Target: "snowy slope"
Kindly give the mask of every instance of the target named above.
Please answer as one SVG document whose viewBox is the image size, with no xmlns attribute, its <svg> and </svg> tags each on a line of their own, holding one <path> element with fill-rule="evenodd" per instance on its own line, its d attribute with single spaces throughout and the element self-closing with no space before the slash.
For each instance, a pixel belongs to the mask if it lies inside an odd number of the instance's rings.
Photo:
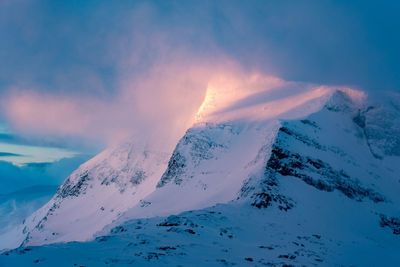
<svg viewBox="0 0 400 267">
<path fill-rule="evenodd" d="M 266 152 L 278 128 L 277 117 L 299 117 L 319 109 L 332 93 L 333 88 L 290 83 L 285 83 L 286 88 L 281 88 L 283 82 L 272 80 L 271 85 L 266 90 L 229 87 L 223 92 L 213 86 L 208 89 L 204 103 L 200 108 L 193 126 L 177 145 L 175 152 L 189 155 L 185 171 L 186 175 L 201 176 L 188 182 L 184 190 L 174 182 L 162 187 L 168 180 L 168 172 L 173 166 L 166 166 L 171 155 L 170 165 L 178 155 L 172 152 L 172 146 L 162 144 L 164 140 L 152 143 L 133 138 L 100 154 L 83 165 L 69 177 L 65 181 L 51 201 L 24 221 L 22 225 L 0 237 L 0 249 L 15 247 L 21 245 L 37 245 L 49 243 L 71 241 L 84 241 L 92 238 L 94 234 L 115 221 L 121 222 L 129 218 L 158 215 L 211 206 L 217 203 L 223 203 L 234 199 L 243 182 L 251 172 L 258 172 L 261 167 L 254 168 L 246 165 L 253 161 L 261 146 Z M 160 199 L 159 204 L 150 206 L 146 211 L 140 209 L 154 202 L 153 198 Z M 224 167 L 234 165 L 236 169 L 230 170 Z M 125 211 L 138 209 L 138 214 L 133 211 Z M 149 194 L 151 198 L 143 200 Z"/>
<path fill-rule="evenodd" d="M 135 205 L 124 214 L 98 234 L 104 234 L 112 228 L 129 219 L 159 216 L 165 216 L 188 210 L 207 208 L 218 203 L 226 203 L 238 198 L 244 184 L 249 182 L 254 177 L 259 180 L 264 174 L 266 161 L 271 155 L 274 143 L 278 137 L 282 123 L 279 118 L 290 120 L 301 118 L 307 114 L 321 110 L 327 102 L 334 101 L 337 94 L 347 95 L 348 101 L 357 106 L 361 104 L 363 95 L 359 92 L 342 89 L 348 93 L 343 93 L 332 88 L 318 88 L 308 89 L 295 97 L 296 101 L 292 101 L 292 97 L 265 101 L 251 105 L 242 105 L 237 109 L 228 109 L 224 112 L 219 112 L 216 120 L 214 119 L 215 111 L 205 119 L 213 122 L 199 122 L 186 132 L 185 136 L 180 140 L 169 161 L 168 166 L 157 185 L 157 189 L 145 198 L 146 206 Z M 271 106 L 275 108 L 271 119 L 270 112 Z M 288 109 L 289 103 L 292 105 L 292 109 Z M 261 94 L 257 93 L 258 99 Z M 221 122 L 221 118 L 226 119 Z"/>
<path fill-rule="evenodd" d="M 53 198 L 44 206 L 25 220 L 22 225 L 2 237 L 0 243 L 4 243 L 4 247 L 17 246 L 22 244 L 39 244 L 53 242 L 77 240 L 85 240 L 91 237 L 93 233 L 100 230 L 106 225 L 111 222 L 132 205 L 139 203 L 141 199 L 152 191 L 167 165 L 168 153 L 160 151 L 153 150 L 142 144 L 138 144 L 131 140 L 111 149 L 105 151 L 81 166 L 66 179 Z"/>
<path fill-rule="evenodd" d="M 400 198 L 397 193 L 400 188 L 399 128 L 400 102 L 397 94 L 389 94 L 379 102 L 358 91 L 325 87 L 303 86 L 301 90 L 284 89 L 242 93 L 228 103 L 220 104 L 219 96 L 210 92 L 193 125 L 180 140 L 173 151 L 160 152 L 131 141 L 109 150 L 83 165 L 67 179 L 52 200 L 32 216 L 17 230 L 19 237 L 11 246 L 18 246 L 21 242 L 26 246 L 76 240 L 83 241 L 98 237 L 93 242 L 16 250 L 0 257 L 0 262 L 20 261 L 28 266 L 33 262 L 51 265 L 58 257 L 65 258 L 66 265 L 73 263 L 66 259 L 71 252 L 77 264 L 89 265 L 141 263 L 171 265 L 199 262 L 210 265 L 226 264 L 288 264 L 367 265 L 380 262 L 400 262 L 393 253 L 400 248 Z M 167 219 L 154 217 L 181 213 L 190 210 L 199 210 Z M 94 257 L 97 249 L 105 251 L 101 257 Z M 117 253 L 114 248 L 133 253 Z M 365 253 L 376 257 L 356 257 Z M 51 253 L 59 256 L 49 257 L 42 253 Z M 227 203 L 210 209 L 218 203 Z M 9 235 L 15 237 L 15 231 Z M 144 221 L 147 226 L 140 225 Z"/>
<path fill-rule="evenodd" d="M 272 146 L 271 155 L 266 163 L 263 179 L 253 177 L 247 181 L 241 192 L 242 197 L 250 198 L 253 206 L 261 208 L 277 205 L 281 210 L 289 210 L 296 207 L 297 201 L 293 200 L 293 195 L 297 194 L 298 190 L 295 186 L 291 191 L 280 184 L 293 179 L 301 181 L 310 186 L 327 193 L 338 192 L 344 197 L 358 203 L 359 208 L 365 208 L 369 210 L 371 218 L 383 224 L 387 218 L 394 218 L 399 216 L 400 212 L 399 206 L 400 200 L 398 193 L 400 189 L 400 181 L 398 177 L 400 159 L 390 153 L 378 158 L 372 149 L 375 145 L 376 140 L 365 134 L 365 128 L 369 128 L 368 121 L 359 116 L 369 117 L 368 112 L 371 108 L 370 105 L 366 108 L 355 106 L 346 95 L 339 91 L 330 100 L 321 111 L 315 113 L 302 120 L 283 121 Z M 387 226 L 395 232 L 396 225 Z M 380 129 L 376 128 L 376 131 L 388 131 L 384 128 Z M 360 120 L 366 121 L 360 124 Z"/>
</svg>

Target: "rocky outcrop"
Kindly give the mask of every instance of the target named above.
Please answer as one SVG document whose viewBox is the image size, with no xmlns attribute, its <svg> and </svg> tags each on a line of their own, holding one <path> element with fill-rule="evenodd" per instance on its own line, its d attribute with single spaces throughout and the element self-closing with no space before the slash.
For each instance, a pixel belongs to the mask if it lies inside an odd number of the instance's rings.
<svg viewBox="0 0 400 267">
<path fill-rule="evenodd" d="M 214 158 L 215 151 L 219 150 L 223 150 L 226 146 L 223 141 L 215 140 L 211 136 L 213 132 L 217 132 L 217 134 L 228 129 L 231 134 L 235 134 L 234 133 L 230 126 L 225 124 L 205 124 L 207 125 L 190 128 L 179 142 L 176 147 L 168 163 L 168 166 L 157 185 L 158 188 L 162 187 L 172 181 L 179 186 L 183 180 L 192 178 L 190 174 L 191 169 L 196 168 L 201 162 Z"/>
</svg>

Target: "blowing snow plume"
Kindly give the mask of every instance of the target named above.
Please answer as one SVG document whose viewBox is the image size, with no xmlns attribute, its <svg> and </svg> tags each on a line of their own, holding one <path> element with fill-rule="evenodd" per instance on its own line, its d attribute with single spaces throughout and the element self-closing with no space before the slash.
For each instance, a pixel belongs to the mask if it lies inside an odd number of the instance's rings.
<svg viewBox="0 0 400 267">
<path fill-rule="evenodd" d="M 227 59 L 222 59 L 209 62 L 197 60 L 164 63 L 160 62 L 141 75 L 121 75 L 116 94 L 106 99 L 100 97 L 86 96 L 67 96 L 44 93 L 40 93 L 22 88 L 14 88 L 8 96 L 2 102 L 2 106 L 8 120 L 19 131 L 41 134 L 53 134 L 63 136 L 77 136 L 96 139 L 111 144 L 115 144 L 128 137 L 143 138 L 164 144 L 175 143 L 185 130 L 202 116 L 211 115 L 215 112 L 231 105 L 236 101 L 245 97 L 273 89 L 279 91 L 279 87 L 290 84 L 276 77 L 245 71 L 239 64 Z M 217 105 L 219 110 L 213 110 L 210 105 Z"/>
</svg>

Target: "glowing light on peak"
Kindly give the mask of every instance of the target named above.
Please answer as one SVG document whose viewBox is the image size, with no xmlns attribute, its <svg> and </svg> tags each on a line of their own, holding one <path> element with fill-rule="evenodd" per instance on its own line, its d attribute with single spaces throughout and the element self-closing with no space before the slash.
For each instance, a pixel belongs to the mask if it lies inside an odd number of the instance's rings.
<svg viewBox="0 0 400 267">
<path fill-rule="evenodd" d="M 271 76 L 264 76 L 257 73 L 248 75 L 248 74 L 236 72 L 231 72 L 229 73 L 220 73 L 212 78 L 208 84 L 204 100 L 198 110 L 196 117 L 195 122 L 200 122 L 207 119 L 211 115 L 217 112 L 225 109 L 233 104 L 254 94 L 282 86 L 288 83 L 279 78 Z"/>
<path fill-rule="evenodd" d="M 235 70 L 232 72 L 224 72 L 214 75 L 209 81 L 204 99 L 197 113 L 194 123 L 211 122 L 218 122 L 242 119 L 253 120 L 260 120 L 286 118 L 299 118 L 320 109 L 332 95 L 335 91 L 339 90 L 349 96 L 354 103 L 360 103 L 364 100 L 366 96 L 364 92 L 345 87 L 338 87 L 292 82 L 285 81 L 279 78 L 271 76 L 264 76 L 258 73 L 254 74 L 249 74 Z"/>
<path fill-rule="evenodd" d="M 341 87 L 337 89 L 343 92 L 355 103 L 359 104 L 363 102 L 366 98 L 367 96 L 366 92 L 354 89 L 347 87 Z"/>
</svg>

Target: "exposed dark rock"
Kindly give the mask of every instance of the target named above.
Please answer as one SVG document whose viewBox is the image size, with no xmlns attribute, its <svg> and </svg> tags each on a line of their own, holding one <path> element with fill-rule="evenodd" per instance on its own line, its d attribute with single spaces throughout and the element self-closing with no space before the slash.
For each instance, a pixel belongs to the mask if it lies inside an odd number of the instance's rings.
<svg viewBox="0 0 400 267">
<path fill-rule="evenodd" d="M 380 216 L 380 223 L 381 227 L 386 227 L 390 228 L 395 235 L 400 235 L 400 218 L 394 217 L 388 217 L 382 214 Z"/>
<path fill-rule="evenodd" d="M 149 261 L 151 260 L 155 260 L 156 259 L 157 261 L 160 257 L 161 256 L 165 256 L 165 254 L 164 253 L 150 252 L 143 258 Z"/>
<path fill-rule="evenodd" d="M 343 170 L 334 170 L 329 164 L 318 159 L 314 159 L 310 157 L 297 154 L 284 149 L 275 144 L 272 149 L 271 156 L 267 164 L 268 168 L 284 176 L 292 176 L 300 179 L 312 186 L 320 190 L 330 192 L 336 189 L 348 197 L 360 201 L 364 198 L 368 198 L 375 202 L 383 202 L 385 198 L 373 190 L 362 187 L 357 179 L 351 179 L 349 175 Z"/>
<path fill-rule="evenodd" d="M 364 129 L 366 125 L 366 119 L 364 115 L 362 114 L 360 110 L 359 109 L 357 116 L 356 116 L 353 118 L 353 122 L 356 123 L 359 127 Z"/>
<path fill-rule="evenodd" d="M 213 130 L 220 131 L 224 130 L 225 125 L 209 125 L 202 129 L 193 128 L 188 130 L 183 138 L 179 142 L 172 155 L 169 161 L 167 169 L 162 176 L 159 183 L 158 182 L 157 187 L 161 187 L 173 180 L 177 185 L 181 184 L 185 176 L 185 171 L 188 166 L 188 160 L 195 167 L 202 161 L 211 159 L 214 157 L 213 150 L 218 148 L 223 149 L 224 145 L 217 142 L 208 136 L 210 129 Z M 182 151 L 188 151 L 183 155 Z"/>
<path fill-rule="evenodd" d="M 307 136 L 297 132 L 292 129 L 291 129 L 286 126 L 282 126 L 279 130 L 278 132 L 278 136 L 284 134 L 285 134 L 299 141 L 308 146 L 310 146 L 320 150 L 324 150 L 328 149 L 317 142 L 317 141 Z"/>
<path fill-rule="evenodd" d="M 104 242 L 108 240 L 110 237 L 108 236 L 101 236 L 97 238 L 96 237 L 96 241 L 100 242 Z"/>
<path fill-rule="evenodd" d="M 113 235 L 114 234 L 125 232 L 128 230 L 126 229 L 122 226 L 118 226 L 114 228 L 110 231 Z"/>
<path fill-rule="evenodd" d="M 140 207 L 146 207 L 152 204 L 151 203 L 151 202 L 143 200 L 140 200 L 139 203 Z"/>
<path fill-rule="evenodd" d="M 263 246 L 259 246 L 259 248 L 263 248 L 264 249 L 265 248 L 269 250 L 273 250 L 274 248 L 271 246 L 265 246 L 261 245 Z"/>
<path fill-rule="evenodd" d="M 163 251 L 170 250 L 176 250 L 176 248 L 174 247 L 168 246 L 164 246 L 166 247 L 158 247 L 159 250 L 165 250 Z"/>
<path fill-rule="evenodd" d="M 308 125 L 318 129 L 320 129 L 320 128 L 317 124 L 316 122 L 306 119 L 302 119 L 304 120 L 300 120 L 300 122 L 306 125 Z"/>
<path fill-rule="evenodd" d="M 191 229 L 185 229 L 185 232 L 192 234 L 196 234 L 196 232 Z"/>
<path fill-rule="evenodd" d="M 254 199 L 256 199 L 250 204 L 258 208 L 266 208 L 270 206 L 271 205 L 272 197 L 268 194 L 264 192 L 262 192 L 254 195 Z"/>
<path fill-rule="evenodd" d="M 61 198 L 65 198 L 70 196 L 72 197 L 76 197 L 85 192 L 88 185 L 87 181 L 91 180 L 87 171 L 82 174 L 81 175 L 76 183 L 72 182 L 70 177 L 64 183 L 57 191 L 56 196 Z"/>
<path fill-rule="evenodd" d="M 131 178 L 130 181 L 133 185 L 139 185 L 145 178 L 146 180 L 147 175 L 146 174 L 143 170 L 137 170 Z"/>
<path fill-rule="evenodd" d="M 159 183 L 158 182 L 157 187 L 161 187 L 168 183 L 169 182 L 176 179 L 181 176 L 184 172 L 184 168 L 186 167 L 186 160 L 184 156 L 182 156 L 177 147 L 173 153 L 168 163 L 168 166 L 166 170 L 162 176 Z"/>
<path fill-rule="evenodd" d="M 296 258 L 296 256 L 294 255 L 288 255 L 284 254 L 286 255 L 279 255 L 278 258 L 284 258 L 292 260 Z"/>
<path fill-rule="evenodd" d="M 361 201 L 366 198 L 370 199 L 374 202 L 382 202 L 386 199 L 380 194 L 372 189 L 364 187 L 356 177 L 351 177 L 344 169 L 335 169 L 329 164 L 320 159 L 294 152 L 298 150 L 298 146 L 306 145 L 312 149 L 320 150 L 323 153 L 332 153 L 341 157 L 347 156 L 339 147 L 329 146 L 325 146 L 318 141 L 313 139 L 313 135 L 309 136 L 294 130 L 296 126 L 284 121 L 282 126 L 279 130 L 268 159 L 266 159 L 266 165 L 263 177 L 250 177 L 241 188 L 240 197 L 249 197 L 251 200 L 251 205 L 258 208 L 265 208 L 273 206 L 275 202 L 280 210 L 287 211 L 294 207 L 294 201 L 279 192 L 279 180 L 277 174 L 284 176 L 290 176 L 298 178 L 321 191 L 331 192 L 335 190 L 339 191 L 349 198 Z M 315 128 L 314 132 L 320 129 L 314 121 L 304 119 L 300 122 Z M 363 118 L 360 116 L 354 120 L 362 126 Z"/>
<path fill-rule="evenodd" d="M 171 216 L 170 216 L 165 220 L 161 223 L 157 224 L 157 226 L 169 227 L 174 226 L 179 226 L 181 223 L 181 221 L 179 217 L 173 215 Z"/>
<path fill-rule="evenodd" d="M 242 188 L 241 196 L 243 197 L 247 196 L 251 192 L 253 192 L 250 197 L 251 201 L 251 205 L 257 208 L 266 208 L 273 205 L 275 203 L 281 211 L 287 211 L 294 207 L 293 201 L 289 198 L 279 193 L 278 188 L 278 183 L 276 179 L 276 175 L 271 172 L 269 168 L 266 168 L 263 179 L 259 182 L 257 186 L 250 186 L 251 182 L 252 181 L 248 181 Z"/>
</svg>

